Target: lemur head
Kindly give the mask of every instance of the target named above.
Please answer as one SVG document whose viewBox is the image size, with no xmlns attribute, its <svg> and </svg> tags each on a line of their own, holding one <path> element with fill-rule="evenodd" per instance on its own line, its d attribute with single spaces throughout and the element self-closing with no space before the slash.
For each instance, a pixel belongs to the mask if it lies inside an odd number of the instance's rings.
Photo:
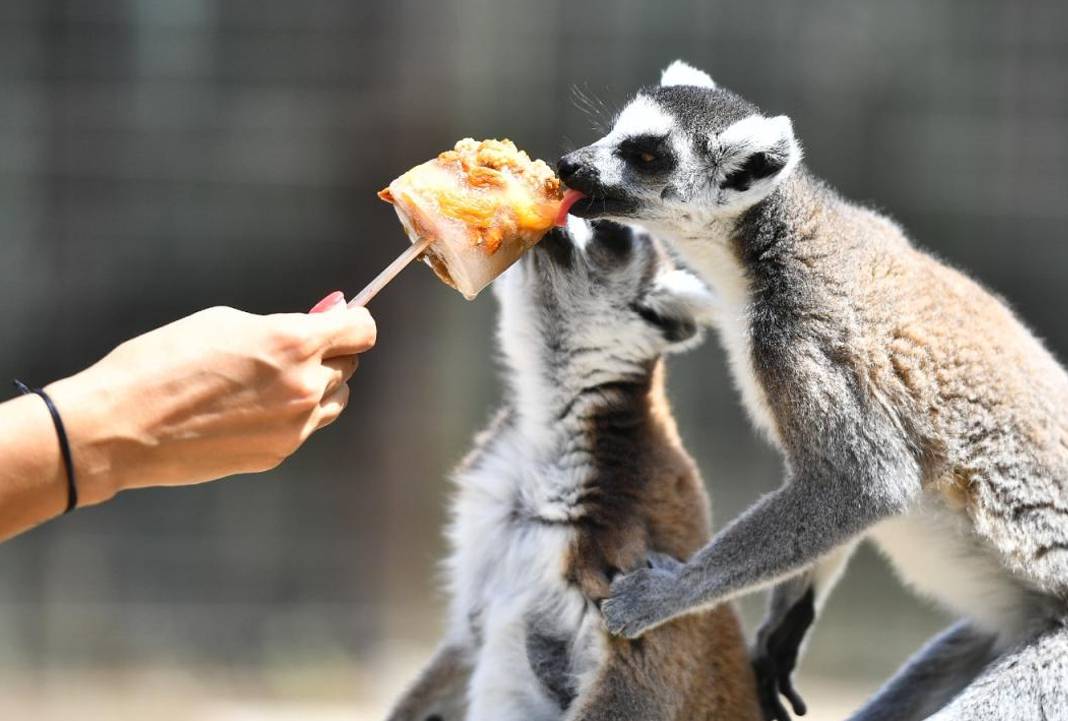
<svg viewBox="0 0 1068 721">
<path fill-rule="evenodd" d="M 558 170 L 563 183 L 587 196 L 573 206 L 571 213 L 586 218 L 630 219 L 667 232 L 684 232 L 695 223 L 736 216 L 772 193 L 793 172 L 802 155 L 787 116 L 765 117 L 756 106 L 718 85 L 705 73 L 677 60 L 662 72 L 660 86 L 642 89 L 617 117 L 610 133 L 591 145 L 567 154 L 559 161 Z"/>
<path fill-rule="evenodd" d="M 645 232 L 604 220 L 588 221 L 572 217 L 565 228 L 556 228 L 493 284 L 501 306 L 499 338 L 511 370 L 546 386 L 538 392 L 574 391 L 580 388 L 646 374 L 662 354 L 697 344 L 710 321 L 717 301 L 708 288 L 689 271 L 678 267 L 666 251 Z"/>
</svg>

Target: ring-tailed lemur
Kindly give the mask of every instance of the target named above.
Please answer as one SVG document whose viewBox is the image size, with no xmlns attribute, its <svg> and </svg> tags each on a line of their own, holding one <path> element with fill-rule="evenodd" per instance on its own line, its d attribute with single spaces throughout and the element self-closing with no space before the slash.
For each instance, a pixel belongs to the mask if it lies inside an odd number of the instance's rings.
<svg viewBox="0 0 1068 721">
<path fill-rule="evenodd" d="M 1066 719 L 1068 707 L 1068 374 L 1003 302 L 969 278 L 914 247 L 893 221 L 848 202 L 805 170 L 789 118 L 769 116 L 690 66 L 676 62 L 664 72 L 660 86 L 641 91 L 619 115 L 609 135 L 560 159 L 559 172 L 566 185 L 589 196 L 571 210 L 581 216 L 627 219 L 673 242 L 684 258 L 713 284 L 726 305 L 716 318 L 734 375 L 750 414 L 786 456 L 786 483 L 759 500 L 683 566 L 643 570 L 615 579 L 602 609 L 610 631 L 632 638 L 672 618 L 777 583 L 755 658 L 767 714 L 786 719 L 777 692 L 791 694 L 789 678 L 805 628 L 860 538 L 872 536 L 909 584 L 965 617 L 961 624 L 923 649 L 855 719 Z"/>
<path fill-rule="evenodd" d="M 481 721 L 711 719 L 760 721 L 760 709 L 743 635 L 733 610 L 727 605 L 670 624 L 636 643 L 606 635 L 596 604 L 606 596 L 612 575 L 644 565 L 650 551 L 685 559 L 710 538 L 708 500 L 695 465 L 682 447 L 664 395 L 662 355 L 695 342 L 712 309 L 713 297 L 696 277 L 672 265 L 668 256 L 645 235 L 603 220 L 591 225 L 573 218 L 567 231 L 556 229 L 493 285 L 500 304 L 499 334 L 510 392 L 508 402 L 455 475 L 458 492 L 453 504 L 447 576 L 451 599 L 447 633 L 435 656 L 389 717 L 393 721 Z"/>
</svg>

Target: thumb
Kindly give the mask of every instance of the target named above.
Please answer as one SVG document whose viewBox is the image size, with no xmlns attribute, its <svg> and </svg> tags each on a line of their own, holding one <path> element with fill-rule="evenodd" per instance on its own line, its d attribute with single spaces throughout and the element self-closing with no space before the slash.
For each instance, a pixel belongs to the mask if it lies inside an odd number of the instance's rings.
<svg viewBox="0 0 1068 721">
<path fill-rule="evenodd" d="M 347 308 L 343 302 L 339 305 L 331 305 L 328 312 L 321 312 L 308 316 L 306 320 L 314 322 L 316 334 L 319 338 L 319 346 L 324 359 L 361 353 L 374 347 L 377 336 L 377 330 L 375 322 L 367 309 L 362 307 Z"/>
<path fill-rule="evenodd" d="M 319 313 L 334 309 L 335 308 L 344 305 L 345 301 L 344 294 L 340 291 L 334 291 L 325 297 L 309 310 L 309 313 Z"/>
</svg>

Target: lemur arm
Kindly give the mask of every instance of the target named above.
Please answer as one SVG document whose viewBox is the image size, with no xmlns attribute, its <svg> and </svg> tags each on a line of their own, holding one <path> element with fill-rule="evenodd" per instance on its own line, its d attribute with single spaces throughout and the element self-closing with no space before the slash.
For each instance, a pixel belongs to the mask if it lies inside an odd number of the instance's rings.
<svg viewBox="0 0 1068 721">
<path fill-rule="evenodd" d="M 809 631 L 857 545 L 856 540 L 839 547 L 804 571 L 776 585 L 770 593 L 768 609 L 757 633 L 752 655 L 762 710 L 767 721 L 790 721 L 789 715 L 779 698 L 780 694 L 788 699 L 795 714 L 804 715 L 807 711 L 806 704 L 794 688 L 791 678 Z"/>
<path fill-rule="evenodd" d="M 945 705 L 933 715 L 922 717 L 927 721 L 1063 721 L 1068 707 L 1068 628 L 1055 621 L 1037 636 L 1019 642 L 980 668 L 974 680 L 965 682 L 969 668 L 975 670 L 975 657 L 963 659 L 963 665 L 955 670 L 947 663 L 940 668 L 948 671 L 948 684 L 966 682 L 959 692 L 951 696 L 942 688 L 926 685 L 919 693 L 935 691 L 934 701 L 946 700 Z M 859 712 L 852 721 L 910 721 L 918 717 L 895 714 L 881 701 L 878 713 L 868 713 L 869 706 Z M 881 692 L 878 698 L 885 699 Z"/>
<path fill-rule="evenodd" d="M 866 473 L 859 476 L 827 473 L 817 475 L 801 474 L 759 501 L 714 537 L 712 541 L 677 572 L 648 567 L 614 579 L 609 596 L 600 606 L 608 631 L 631 639 L 672 618 L 716 604 L 794 574 L 841 545 L 851 541 L 876 522 L 903 511 L 919 490 L 919 483 L 878 482 Z"/>
<path fill-rule="evenodd" d="M 471 651 L 461 644 L 446 643 L 440 646 L 414 682 L 399 699 L 388 717 L 388 721 L 424 721 L 435 718 L 445 721 L 463 721 L 466 715 L 468 683 L 472 672 Z"/>
<path fill-rule="evenodd" d="M 918 652 L 859 710 L 850 717 L 850 721 L 921 721 L 929 718 L 974 681 L 995 658 L 996 636 L 978 629 L 966 621 L 961 621 L 942 633 L 929 642 Z M 1015 718 L 1009 709 L 997 709 L 998 718 Z"/>
</svg>

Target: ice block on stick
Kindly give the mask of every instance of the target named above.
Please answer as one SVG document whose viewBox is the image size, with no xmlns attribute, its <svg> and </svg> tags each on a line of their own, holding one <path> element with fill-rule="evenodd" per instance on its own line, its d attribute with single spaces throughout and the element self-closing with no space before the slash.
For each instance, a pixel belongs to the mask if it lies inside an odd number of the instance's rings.
<svg viewBox="0 0 1068 721">
<path fill-rule="evenodd" d="M 471 300 L 551 229 L 560 215 L 564 196 L 561 185 L 548 165 L 540 160 L 532 160 L 509 140 L 474 140 L 467 137 L 434 159 L 410 169 L 378 194 L 384 200 L 392 204 L 413 245 L 366 290 L 376 292 L 414 257 L 422 257 L 441 280 Z M 361 300 L 362 292 L 353 302 Z"/>
</svg>

